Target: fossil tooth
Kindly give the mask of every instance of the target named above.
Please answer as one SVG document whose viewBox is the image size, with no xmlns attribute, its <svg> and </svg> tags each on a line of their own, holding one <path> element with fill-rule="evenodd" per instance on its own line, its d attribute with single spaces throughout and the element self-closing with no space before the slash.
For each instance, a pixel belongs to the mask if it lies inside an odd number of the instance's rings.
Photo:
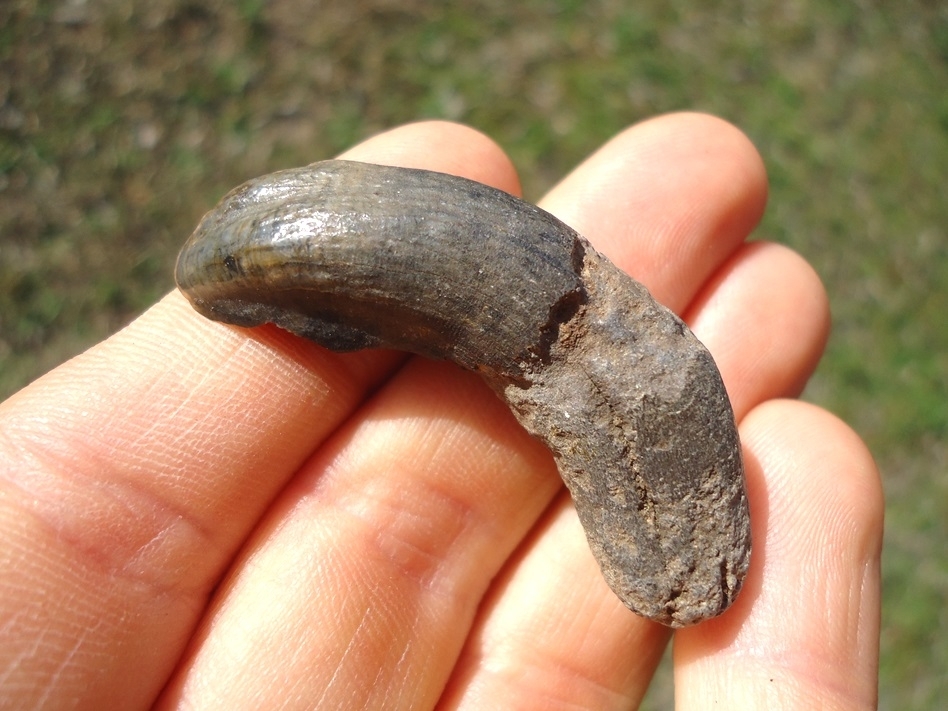
<svg viewBox="0 0 948 711">
<path fill-rule="evenodd" d="M 497 189 L 451 175 L 345 161 L 328 161 L 264 176 L 235 189 L 205 216 L 179 255 L 175 280 L 196 310 L 210 318 L 247 327 L 271 322 L 337 351 L 383 346 L 453 361 L 480 374 L 507 403 L 523 426 L 549 446 L 574 501 L 592 551 L 610 587 L 631 610 L 674 628 L 695 623 L 722 613 L 738 595 L 750 560 L 750 529 L 740 444 L 729 400 L 712 357 L 681 320 L 599 253 L 581 236 L 548 213 Z"/>
</svg>

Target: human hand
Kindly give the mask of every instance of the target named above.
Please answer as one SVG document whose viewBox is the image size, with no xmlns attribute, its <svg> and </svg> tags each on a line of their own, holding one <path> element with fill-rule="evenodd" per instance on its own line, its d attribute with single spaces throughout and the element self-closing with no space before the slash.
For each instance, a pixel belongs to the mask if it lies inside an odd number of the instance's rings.
<svg viewBox="0 0 948 711">
<path fill-rule="evenodd" d="M 0 680 L 0 707 L 134 708 L 151 706 L 324 708 L 632 708 L 639 702 L 671 633 L 625 609 L 602 580 L 548 451 L 526 435 L 480 379 L 451 365 L 379 350 L 337 355 L 271 327 L 247 330 L 206 321 L 175 292 L 114 337 L 47 375 L 0 406 Z M 635 126 L 611 141 L 550 192 L 542 203 L 683 316 L 715 356 L 740 423 L 754 535 L 751 569 L 740 598 L 724 616 L 675 633 L 675 702 L 684 709 L 719 704 L 734 708 L 873 707 L 876 693 L 882 500 L 877 473 L 865 447 L 847 427 L 819 408 L 783 398 L 798 394 L 820 356 L 829 324 L 825 295 L 811 268 L 783 246 L 745 240 L 762 213 L 767 187 L 759 155 L 735 128 L 705 115 L 670 115 Z M 442 122 L 404 126 L 359 145 L 344 157 L 457 173 L 517 193 L 518 178 L 495 144 L 470 129 Z"/>
</svg>

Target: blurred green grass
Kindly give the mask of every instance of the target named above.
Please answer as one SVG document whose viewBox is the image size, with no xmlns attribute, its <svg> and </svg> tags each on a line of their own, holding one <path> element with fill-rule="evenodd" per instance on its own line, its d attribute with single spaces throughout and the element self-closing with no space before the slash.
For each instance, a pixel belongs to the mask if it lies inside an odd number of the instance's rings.
<svg viewBox="0 0 948 711">
<path fill-rule="evenodd" d="M 5 0 L 0 15 L 0 397 L 116 330 L 170 289 L 174 254 L 200 216 L 232 185 L 263 172 L 325 158 L 386 127 L 429 116 L 468 122 L 497 139 L 521 169 L 526 195 L 532 200 L 602 142 L 632 122 L 673 109 L 704 109 L 733 121 L 752 137 L 767 163 L 772 185 L 769 210 L 756 235 L 791 245 L 814 264 L 829 288 L 836 323 L 828 352 L 805 395 L 849 421 L 870 444 L 882 468 L 888 498 L 880 691 L 882 709 L 936 709 L 948 698 L 948 323 L 948 205 L 943 188 L 948 172 L 948 8 L 943 3 L 806 0 L 793 2 L 571 1 L 481 2 L 476 7 L 407 0 L 187 2 L 183 0 L 34 2 Z"/>
</svg>

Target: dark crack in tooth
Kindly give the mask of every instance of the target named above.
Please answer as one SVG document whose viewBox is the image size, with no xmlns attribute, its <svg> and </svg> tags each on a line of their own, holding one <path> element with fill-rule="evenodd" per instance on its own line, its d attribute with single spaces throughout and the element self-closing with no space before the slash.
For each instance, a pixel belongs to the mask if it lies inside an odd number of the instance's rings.
<svg viewBox="0 0 948 711">
<path fill-rule="evenodd" d="M 338 352 L 380 346 L 452 361 L 479 373 L 507 403 L 523 426 L 549 446 L 574 501 L 592 551 L 611 589 L 635 613 L 677 628 L 723 613 L 737 596 L 748 568 L 751 540 L 740 444 L 730 403 L 713 358 L 682 321 L 593 248 L 583 237 L 548 213 L 502 191 L 462 178 L 434 172 L 345 161 L 328 161 L 264 176 L 235 189 L 205 216 L 179 254 L 175 280 L 196 309 L 209 318 L 246 327 L 271 322 Z"/>
</svg>

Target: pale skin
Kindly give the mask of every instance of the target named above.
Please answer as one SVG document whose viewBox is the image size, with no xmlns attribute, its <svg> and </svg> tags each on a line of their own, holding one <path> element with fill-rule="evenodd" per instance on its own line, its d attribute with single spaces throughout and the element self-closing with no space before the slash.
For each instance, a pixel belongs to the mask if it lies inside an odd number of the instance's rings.
<svg viewBox="0 0 948 711">
<path fill-rule="evenodd" d="M 522 431 L 500 401 L 473 375 L 451 365 L 379 350 L 337 355 L 271 327 L 247 330 L 207 321 L 173 292 L 120 333 L 53 371 L 0 405 L 0 684 L 11 708 L 247 708 L 632 709 L 640 701 L 671 633 L 625 609 L 600 577 L 549 452 Z M 674 681 L 677 708 L 873 709 L 876 700 L 882 498 L 878 474 L 866 447 L 844 423 L 817 407 L 794 400 L 819 359 L 829 327 L 826 295 L 811 267 L 785 247 L 747 239 L 763 212 L 767 188 L 761 159 L 747 138 L 729 124 L 707 116 L 678 113 L 633 126 L 601 148 L 552 190 L 540 204 L 584 235 L 689 322 L 720 367 L 741 428 L 755 548 L 743 594 L 724 616 L 674 634 Z M 471 129 L 449 123 L 420 123 L 386 132 L 348 151 L 347 158 L 456 173 L 518 194 L 516 171 L 495 143 Z"/>
</svg>

